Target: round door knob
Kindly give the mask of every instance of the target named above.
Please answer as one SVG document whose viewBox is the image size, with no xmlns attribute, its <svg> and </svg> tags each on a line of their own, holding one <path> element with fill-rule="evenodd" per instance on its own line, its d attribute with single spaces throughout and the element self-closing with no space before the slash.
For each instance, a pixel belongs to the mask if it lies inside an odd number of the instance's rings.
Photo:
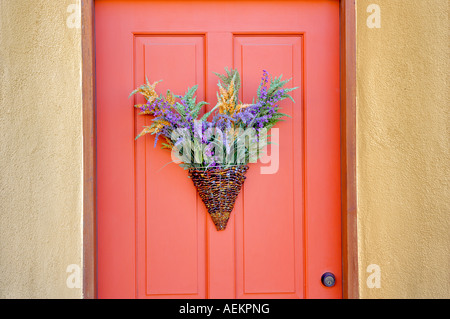
<svg viewBox="0 0 450 319">
<path fill-rule="evenodd" d="M 327 272 L 322 275 L 321 280 L 322 284 L 327 287 L 333 287 L 335 284 L 335 277 L 333 273 Z"/>
</svg>

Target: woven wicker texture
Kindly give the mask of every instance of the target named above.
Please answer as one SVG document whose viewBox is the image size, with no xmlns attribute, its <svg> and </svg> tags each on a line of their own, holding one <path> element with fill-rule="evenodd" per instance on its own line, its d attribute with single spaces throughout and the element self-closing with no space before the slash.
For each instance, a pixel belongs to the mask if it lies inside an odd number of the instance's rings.
<svg viewBox="0 0 450 319">
<path fill-rule="evenodd" d="M 197 189 L 199 194 L 207 209 L 218 231 L 225 230 L 231 213 L 233 209 L 237 197 L 245 180 L 245 174 L 249 167 L 245 165 L 223 169 L 200 170 L 192 169 L 189 170 L 189 175 Z"/>
</svg>

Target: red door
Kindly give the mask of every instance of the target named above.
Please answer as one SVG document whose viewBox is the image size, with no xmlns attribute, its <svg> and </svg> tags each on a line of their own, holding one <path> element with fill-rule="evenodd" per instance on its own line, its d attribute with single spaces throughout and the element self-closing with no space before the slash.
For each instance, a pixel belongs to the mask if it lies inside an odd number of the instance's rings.
<svg viewBox="0 0 450 319">
<path fill-rule="evenodd" d="M 113 1 L 95 1 L 97 89 L 98 255 L 98 293 L 100 298 L 341 298 L 340 184 L 339 69 L 339 2 L 335 0 L 306 1 Z M 244 187 L 239 196 L 226 230 L 217 232 L 186 171 L 174 164 L 165 165 L 171 161 L 170 153 L 154 146 L 154 136 L 133 140 L 149 119 L 138 115 L 133 105 L 139 102 L 139 97 L 128 98 L 130 92 L 148 77 L 151 82 L 163 79 L 156 89 L 163 94 L 169 89 L 182 95 L 188 87 L 199 84 L 198 99 L 215 105 L 218 78 L 212 72 L 223 73 L 225 67 L 237 68 L 242 76 L 241 100 L 249 104 L 255 95 L 264 68 L 272 75 L 293 79 L 288 85 L 300 87 L 293 94 L 296 104 L 287 99 L 282 103 L 283 111 L 293 117 L 279 125 L 279 167 L 271 174 L 262 174 L 260 169 L 275 163 L 251 163 Z M 336 277 L 336 286 L 326 288 L 320 281 L 324 272 L 333 272 Z"/>
</svg>

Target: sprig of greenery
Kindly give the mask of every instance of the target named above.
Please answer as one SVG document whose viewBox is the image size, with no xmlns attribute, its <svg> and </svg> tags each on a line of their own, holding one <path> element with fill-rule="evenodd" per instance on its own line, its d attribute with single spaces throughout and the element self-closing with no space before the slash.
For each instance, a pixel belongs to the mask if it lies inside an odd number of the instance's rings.
<svg viewBox="0 0 450 319">
<path fill-rule="evenodd" d="M 212 72 L 219 77 L 220 81 L 218 86 L 229 87 L 232 81 L 234 85 L 234 89 L 236 93 L 236 97 L 234 102 L 237 104 L 238 102 L 238 94 L 241 87 L 241 82 L 240 75 L 237 69 L 231 69 L 231 70 L 226 67 L 225 70 L 225 74 L 221 74 L 216 72 Z M 220 83 L 221 80 L 222 83 Z"/>
</svg>

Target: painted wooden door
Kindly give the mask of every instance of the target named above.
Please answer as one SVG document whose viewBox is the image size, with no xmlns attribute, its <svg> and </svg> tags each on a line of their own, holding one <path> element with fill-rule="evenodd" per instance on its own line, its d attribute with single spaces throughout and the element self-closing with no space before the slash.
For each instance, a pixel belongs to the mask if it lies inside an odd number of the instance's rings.
<svg viewBox="0 0 450 319">
<path fill-rule="evenodd" d="M 95 2 L 97 103 L 98 241 L 98 295 L 102 298 L 341 298 L 340 186 L 339 67 L 339 26 L 338 1 L 112 1 L 100 0 Z M 129 93 L 148 77 L 151 82 L 163 79 L 157 89 L 162 93 L 169 89 L 182 95 L 188 87 L 199 84 L 198 98 L 215 105 L 218 78 L 212 72 L 223 72 L 225 67 L 238 68 L 242 78 L 241 99 L 248 104 L 253 99 L 264 68 L 272 75 L 292 79 L 289 85 L 300 87 L 292 94 L 296 102 L 283 101 L 282 108 L 293 117 L 279 125 L 279 162 L 251 164 L 244 187 L 238 198 L 227 229 L 217 232 L 185 170 L 170 162 L 170 153 L 154 146 L 154 136 L 133 140 L 148 119 L 138 115 L 133 106 L 140 98 L 129 98 Z M 321 275 L 328 271 L 336 274 L 336 285 L 330 289 L 321 284 Z M 271 166 L 276 168 L 272 174 L 261 174 L 261 168 Z"/>
</svg>

